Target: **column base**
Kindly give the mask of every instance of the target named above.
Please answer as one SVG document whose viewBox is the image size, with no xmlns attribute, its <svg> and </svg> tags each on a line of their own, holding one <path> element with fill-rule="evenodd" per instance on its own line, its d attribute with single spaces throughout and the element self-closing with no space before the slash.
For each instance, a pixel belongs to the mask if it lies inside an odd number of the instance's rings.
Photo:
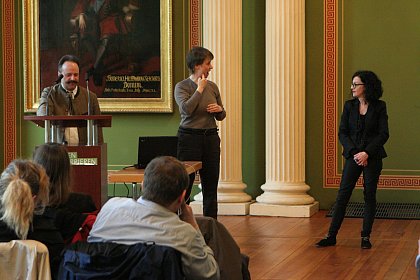
<svg viewBox="0 0 420 280">
<path fill-rule="evenodd" d="M 319 211 L 319 204 L 316 200 L 314 203 L 306 205 L 278 205 L 262 203 L 253 203 L 250 207 L 250 215 L 261 216 L 270 216 L 293 217 L 310 217 Z"/>
<path fill-rule="evenodd" d="M 250 206 L 253 202 L 254 201 L 252 201 L 248 202 L 228 203 L 218 203 L 218 215 L 247 215 L 249 214 Z M 192 208 L 194 214 L 198 214 L 202 215 L 203 213 L 203 206 L 201 201 L 194 201 L 189 204 Z"/>
</svg>

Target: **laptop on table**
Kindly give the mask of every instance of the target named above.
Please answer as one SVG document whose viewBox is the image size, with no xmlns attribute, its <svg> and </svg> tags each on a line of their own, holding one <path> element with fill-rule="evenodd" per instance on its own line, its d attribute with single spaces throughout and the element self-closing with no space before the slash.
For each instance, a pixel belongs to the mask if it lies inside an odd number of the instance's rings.
<svg viewBox="0 0 420 280">
<path fill-rule="evenodd" d="M 140 136 L 138 144 L 138 160 L 136 165 L 135 163 L 135 168 L 142 169 L 146 168 L 147 164 L 156 157 L 161 156 L 170 156 L 177 157 L 177 153 L 178 137 L 176 136 Z"/>
</svg>

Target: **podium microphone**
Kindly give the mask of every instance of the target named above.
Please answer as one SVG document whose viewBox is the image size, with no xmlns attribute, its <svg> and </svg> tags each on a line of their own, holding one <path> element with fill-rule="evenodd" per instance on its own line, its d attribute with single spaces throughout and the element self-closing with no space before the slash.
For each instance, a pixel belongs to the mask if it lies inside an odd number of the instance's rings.
<svg viewBox="0 0 420 280">
<path fill-rule="evenodd" d="M 55 84 L 58 84 L 64 76 L 63 74 L 60 74 L 56 80 L 55 79 Z"/>
</svg>

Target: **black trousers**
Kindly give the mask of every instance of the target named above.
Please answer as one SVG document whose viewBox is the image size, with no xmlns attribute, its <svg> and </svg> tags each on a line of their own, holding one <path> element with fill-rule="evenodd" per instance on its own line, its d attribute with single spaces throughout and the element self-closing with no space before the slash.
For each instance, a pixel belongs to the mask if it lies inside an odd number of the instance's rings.
<svg viewBox="0 0 420 280">
<path fill-rule="evenodd" d="M 217 190 L 219 178 L 220 166 L 220 139 L 217 133 L 217 129 L 215 129 L 210 133 L 206 135 L 204 131 L 196 130 L 193 132 L 180 128 L 178 132 L 178 159 L 182 161 L 202 161 L 202 169 L 199 170 L 202 188 L 203 198 L 203 215 L 217 219 L 218 206 L 217 203 Z M 192 187 L 195 178 L 195 174 L 190 174 L 190 184 L 187 193 L 186 198 L 188 202 Z"/>
<path fill-rule="evenodd" d="M 336 200 L 335 210 L 333 214 L 331 224 L 329 230 L 329 236 L 336 236 L 340 228 L 345 215 L 347 205 L 358 179 L 363 171 L 364 184 L 363 185 L 364 191 L 363 190 L 365 204 L 364 209 L 363 225 L 361 233 L 361 237 L 369 237 L 371 232 L 376 211 L 376 197 L 377 185 L 382 168 L 382 159 L 368 159 L 368 165 L 364 167 L 357 165 L 353 159 L 353 157 L 345 160 L 343 172 L 339 189 Z"/>
</svg>

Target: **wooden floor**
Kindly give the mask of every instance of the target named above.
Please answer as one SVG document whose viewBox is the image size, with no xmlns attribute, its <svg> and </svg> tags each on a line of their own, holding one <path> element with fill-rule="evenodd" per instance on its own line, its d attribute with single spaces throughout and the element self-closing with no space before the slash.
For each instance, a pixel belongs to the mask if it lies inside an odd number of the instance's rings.
<svg viewBox="0 0 420 280">
<path fill-rule="evenodd" d="M 219 221 L 224 224 L 237 242 L 242 252 L 250 257 L 250 272 L 253 280 L 268 279 L 416 279 L 416 272 L 414 264 L 418 251 L 418 241 L 420 233 L 420 220 L 394 220 L 376 219 L 371 238 L 373 249 L 363 251 L 360 247 L 360 233 L 362 218 L 346 218 L 337 238 L 337 246 L 325 248 L 318 248 L 313 245 L 326 234 L 331 219 L 326 217 L 326 211 L 321 211 L 310 218 L 291 218 L 247 216 L 219 216 Z"/>
</svg>

